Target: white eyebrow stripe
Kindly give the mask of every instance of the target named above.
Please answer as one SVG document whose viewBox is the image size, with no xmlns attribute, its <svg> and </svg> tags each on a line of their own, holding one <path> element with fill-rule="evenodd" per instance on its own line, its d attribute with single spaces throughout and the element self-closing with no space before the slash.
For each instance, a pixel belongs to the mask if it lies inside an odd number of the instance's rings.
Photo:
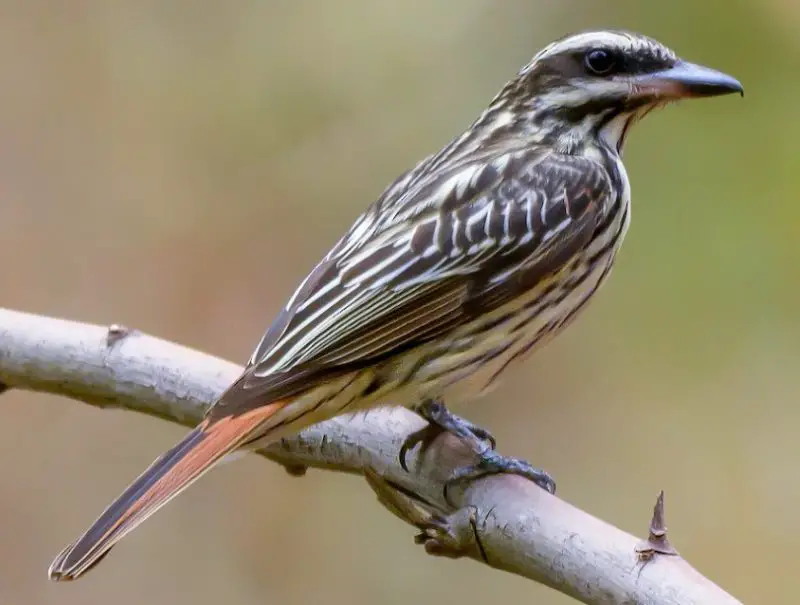
<svg viewBox="0 0 800 605">
<path fill-rule="evenodd" d="M 646 44 L 645 39 L 640 39 L 625 32 L 617 31 L 592 31 L 577 34 L 550 44 L 540 51 L 534 58 L 533 62 L 553 55 L 565 53 L 572 51 L 587 49 L 594 46 L 611 46 L 622 49 L 631 49 Z"/>
</svg>

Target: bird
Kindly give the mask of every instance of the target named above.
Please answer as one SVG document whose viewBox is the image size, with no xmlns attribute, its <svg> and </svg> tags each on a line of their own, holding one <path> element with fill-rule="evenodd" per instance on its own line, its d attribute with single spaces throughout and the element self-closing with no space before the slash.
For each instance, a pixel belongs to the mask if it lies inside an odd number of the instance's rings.
<svg viewBox="0 0 800 605">
<path fill-rule="evenodd" d="M 654 109 L 682 99 L 744 93 L 741 83 L 730 75 L 684 60 L 661 42 L 633 31 L 594 30 L 567 35 L 545 46 L 509 80 L 465 131 L 392 181 L 298 285 L 257 345 L 243 371 L 207 411 L 202 421 L 171 449 L 155 460 L 99 517 L 87 531 L 57 555 L 47 572 L 53 581 L 74 580 L 96 566 L 121 539 L 229 455 L 258 448 L 334 416 L 389 405 L 407 406 L 425 419 L 430 430 L 454 433 L 477 451 L 479 463 L 453 473 L 456 480 L 481 473 L 516 473 L 527 477 L 554 494 L 555 483 L 550 475 L 522 460 L 500 456 L 486 441 L 490 434 L 449 411 L 448 404 L 482 397 L 496 386 L 499 378 L 573 322 L 609 276 L 631 220 L 631 188 L 621 155 L 631 127 Z M 405 452 L 431 437 L 428 433 L 410 436 L 400 457 L 405 469 Z"/>
</svg>

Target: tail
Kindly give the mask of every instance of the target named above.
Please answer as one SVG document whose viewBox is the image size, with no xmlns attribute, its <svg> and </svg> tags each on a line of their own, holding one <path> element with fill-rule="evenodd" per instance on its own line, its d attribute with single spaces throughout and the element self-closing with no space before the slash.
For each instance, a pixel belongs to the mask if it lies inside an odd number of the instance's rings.
<svg viewBox="0 0 800 605">
<path fill-rule="evenodd" d="M 226 455 L 245 443 L 262 424 L 283 406 L 284 402 L 276 402 L 240 415 L 223 417 L 215 421 L 205 420 L 193 430 L 179 443 L 159 458 L 116 499 L 78 540 L 63 550 L 55 559 L 49 569 L 50 580 L 67 581 L 76 579 L 99 563 L 117 542 L 207 472 Z"/>
</svg>

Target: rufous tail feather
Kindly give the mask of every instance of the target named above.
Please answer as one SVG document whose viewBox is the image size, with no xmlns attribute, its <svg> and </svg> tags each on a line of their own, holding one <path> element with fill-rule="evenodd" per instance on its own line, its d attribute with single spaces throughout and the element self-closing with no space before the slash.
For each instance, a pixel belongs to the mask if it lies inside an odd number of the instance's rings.
<svg viewBox="0 0 800 605">
<path fill-rule="evenodd" d="M 49 577 L 55 581 L 74 580 L 91 569 L 102 560 L 112 547 L 126 535 L 212 468 L 227 454 L 246 442 L 263 423 L 283 406 L 285 402 L 276 402 L 240 415 L 224 417 L 213 422 L 205 420 L 193 430 L 179 443 L 160 457 L 123 492 L 101 515 L 81 537 L 62 551 L 55 559 L 49 569 Z"/>
</svg>

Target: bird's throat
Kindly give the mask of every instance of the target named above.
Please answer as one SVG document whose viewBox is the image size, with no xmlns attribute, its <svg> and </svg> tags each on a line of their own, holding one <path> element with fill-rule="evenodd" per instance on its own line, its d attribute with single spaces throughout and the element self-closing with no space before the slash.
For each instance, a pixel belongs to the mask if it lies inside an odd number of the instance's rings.
<svg viewBox="0 0 800 605">
<path fill-rule="evenodd" d="M 608 148 L 613 150 L 621 156 L 623 152 L 623 148 L 631 127 L 637 120 L 638 111 L 617 114 L 601 126 L 598 131 L 598 136 L 601 142 L 605 144 Z"/>
</svg>

